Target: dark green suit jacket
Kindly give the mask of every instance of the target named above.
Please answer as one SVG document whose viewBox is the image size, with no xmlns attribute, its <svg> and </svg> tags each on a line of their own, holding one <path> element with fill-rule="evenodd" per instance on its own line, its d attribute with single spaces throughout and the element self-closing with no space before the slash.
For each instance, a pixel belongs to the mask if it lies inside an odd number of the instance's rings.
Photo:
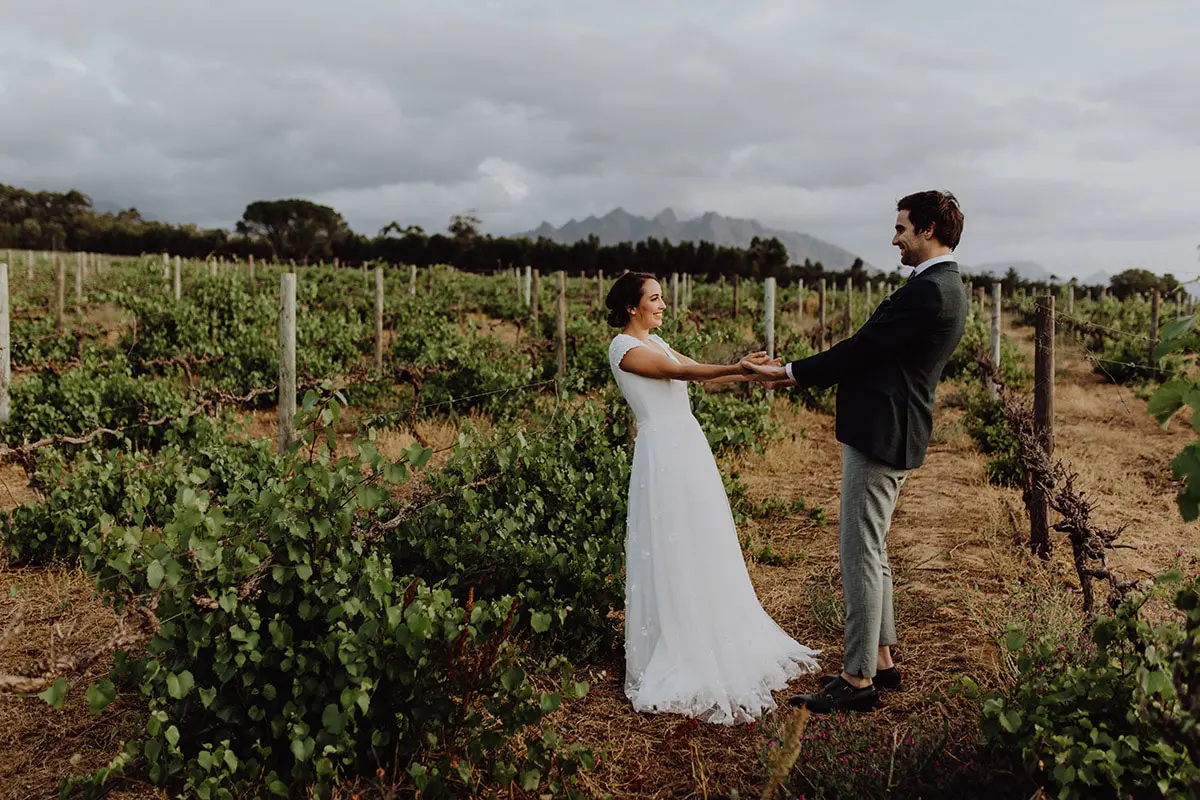
<svg viewBox="0 0 1200 800">
<path fill-rule="evenodd" d="M 792 376 L 800 385 L 822 387 L 837 385 L 836 432 L 837 440 L 897 469 L 913 469 L 923 464 L 931 434 L 935 391 L 944 368 L 963 335 L 970 304 L 956 262 L 942 262 L 930 266 L 884 299 L 860 331 L 826 351 L 787 365 Z"/>
</svg>

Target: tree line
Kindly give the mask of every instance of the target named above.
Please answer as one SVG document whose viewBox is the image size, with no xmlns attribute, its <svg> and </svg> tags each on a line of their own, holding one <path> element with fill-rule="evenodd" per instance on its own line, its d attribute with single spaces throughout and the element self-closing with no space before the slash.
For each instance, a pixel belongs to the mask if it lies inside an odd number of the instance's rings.
<svg viewBox="0 0 1200 800">
<path fill-rule="evenodd" d="M 391 222 L 371 237 L 354 232 L 336 209 L 302 199 L 257 200 L 249 204 L 233 230 L 147 220 L 136 208 L 107 212 L 96 210 L 90 197 L 74 189 L 64 192 L 34 191 L 0 184 L 0 246 L 18 249 L 84 251 L 127 256 L 164 252 L 190 259 L 225 258 L 289 261 L 300 265 L 336 261 L 348 265 L 376 262 L 419 265 L 450 264 L 465 271 L 485 272 L 527 265 L 544 271 L 563 270 L 570 274 L 617 273 L 627 269 L 655 274 L 688 273 L 713 279 L 721 276 L 760 279 L 771 276 L 786 284 L 803 279 L 809 284 L 823 277 L 863 284 L 869 277 L 861 258 L 846 270 L 828 270 L 819 262 L 791 263 L 785 246 L 776 238 L 754 238 L 747 248 L 686 241 L 676 243 L 654 239 L 603 246 L 595 236 L 570 244 L 539 238 L 492 236 L 480 232 L 480 219 L 470 212 L 452 216 L 445 232 L 428 233 L 419 226 Z M 1119 297 L 1156 288 L 1165 293 L 1179 286 L 1173 276 L 1157 276 L 1146 270 L 1128 270 L 1113 278 L 1110 289 Z M 1042 291 L 1058 281 L 1026 281 L 1012 269 L 1001 278 L 1006 295 L 1020 289 Z"/>
</svg>

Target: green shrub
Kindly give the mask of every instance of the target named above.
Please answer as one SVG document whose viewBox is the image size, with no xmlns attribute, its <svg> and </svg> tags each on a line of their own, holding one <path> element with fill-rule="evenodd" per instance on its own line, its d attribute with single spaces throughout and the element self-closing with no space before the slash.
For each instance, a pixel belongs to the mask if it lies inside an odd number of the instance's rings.
<svg viewBox="0 0 1200 800">
<path fill-rule="evenodd" d="M 721 456 L 746 449 L 761 453 L 765 447 L 781 431 L 781 424 L 770 415 L 771 405 L 765 389 L 752 385 L 741 385 L 729 390 L 706 390 L 697 384 L 689 384 L 693 414 L 699 422 L 715 455 Z"/>
<path fill-rule="evenodd" d="M 1019 457 L 1018 441 L 1005 417 L 1001 402 L 984 391 L 978 391 L 969 396 L 965 409 L 964 426 L 969 435 L 975 440 L 981 452 L 990 456 L 986 466 L 988 481 L 996 485 L 1023 487 L 1024 473 Z"/>
<path fill-rule="evenodd" d="M 116 686 L 136 688 L 150 709 L 144 739 L 126 744 L 113 765 L 86 782 L 94 790 L 136 761 L 152 782 L 189 797 L 299 796 L 307 786 L 325 798 L 342 775 L 364 774 L 383 764 L 400 766 L 427 797 L 455 797 L 476 791 L 482 782 L 564 794 L 591 757 L 541 724 L 564 700 L 587 692 L 562 659 L 538 666 L 513 645 L 513 622 L 526 612 L 511 595 L 477 599 L 396 569 L 383 546 L 386 484 L 403 481 L 430 456 L 418 446 L 391 464 L 378 457 L 369 438 L 358 443 L 358 456 L 334 459 L 327 448 L 339 407 L 319 407 L 310 393 L 299 421 L 309 427 L 300 445 L 230 482 L 222 496 L 198 488 L 211 479 L 202 469 L 179 462 L 169 501 L 142 490 L 120 505 L 125 519 L 93 514 L 78 539 L 83 564 L 119 612 L 157 592 L 157 630 L 141 659 L 119 654 L 113 676 Z M 534 689 L 532 671 L 552 672 L 554 687 Z M 18 530 L 17 540 L 37 540 Z"/>
<path fill-rule="evenodd" d="M 1195 648 L 1200 636 L 1200 582 L 1192 581 L 1175 591 L 1176 607 L 1187 614 L 1186 627 L 1174 619 L 1152 624 L 1143 612 L 1146 603 L 1180 580 L 1178 574 L 1164 576 L 1156 588 L 1125 600 L 1112 616 L 1097 620 L 1089 635 L 1079 642 L 1045 636 L 1028 641 L 1019 627 L 1011 627 L 1006 640 L 1009 649 L 1019 654 L 1016 680 L 1012 689 L 989 696 L 984 702 L 982 724 L 986 741 L 1011 749 L 1025 770 L 1058 798 L 1192 797 L 1200 781 L 1200 767 L 1194 759 L 1197 741 L 1196 699 L 1182 692 L 1195 692 Z M 1192 639 L 1191 657 L 1184 657 L 1186 640 Z"/>
<path fill-rule="evenodd" d="M 978 309 L 973 309 L 970 313 L 962 338 L 943 371 L 942 379 L 981 379 L 981 371 L 976 358 L 976 354 L 990 354 L 991 342 L 991 322 L 979 313 Z M 1032 372 L 1018 346 L 1010 338 L 1001 335 L 1001 378 L 1005 385 L 1015 388 L 1031 380 Z"/>
<path fill-rule="evenodd" d="M 630 464 L 625 415 L 588 402 L 578 406 L 561 407 L 538 419 L 532 429 L 501 428 L 480 439 L 465 433 L 458 449 L 442 470 L 427 477 L 427 499 L 415 516 L 387 537 L 395 568 L 464 592 L 472 588 L 479 599 L 516 595 L 523 610 L 517 628 L 551 633 L 553 641 L 585 654 L 613 647 L 618 632 L 608 616 L 609 608 L 622 609 L 625 522 Z"/>
<path fill-rule="evenodd" d="M 1110 343 L 1103 353 L 1094 356 L 1094 372 L 1103 377 L 1105 381 L 1120 384 L 1127 384 L 1148 381 L 1165 381 L 1175 377 L 1181 373 L 1181 364 L 1178 358 L 1168 356 L 1157 362 L 1151 361 L 1148 342 L 1141 339 L 1122 337 Z"/>
<path fill-rule="evenodd" d="M 131 364 L 120 355 L 114 355 L 105 366 L 88 360 L 83 366 L 58 372 L 47 370 L 26 376 L 12 392 L 12 417 L 0 433 L 0 439 L 11 446 L 56 436 L 79 437 L 100 428 L 123 431 L 125 439 L 139 446 L 157 447 L 168 433 L 165 426 L 144 424 L 168 417 L 175 417 L 193 409 L 195 401 L 190 400 L 179 383 L 168 379 L 151 380 L 135 377 Z M 113 438 L 99 439 L 96 444 L 112 443 Z"/>
</svg>

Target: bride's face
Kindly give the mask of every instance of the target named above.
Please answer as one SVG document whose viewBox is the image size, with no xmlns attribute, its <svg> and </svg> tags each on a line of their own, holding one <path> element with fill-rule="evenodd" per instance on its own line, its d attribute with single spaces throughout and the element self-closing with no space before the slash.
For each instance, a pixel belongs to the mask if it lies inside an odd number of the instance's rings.
<svg viewBox="0 0 1200 800">
<path fill-rule="evenodd" d="M 631 309 L 631 314 L 635 320 L 643 325 L 648 329 L 653 329 L 661 327 L 663 323 L 663 313 L 666 307 L 661 286 L 656 280 L 648 280 L 643 283 L 641 301 L 637 307 Z"/>
</svg>

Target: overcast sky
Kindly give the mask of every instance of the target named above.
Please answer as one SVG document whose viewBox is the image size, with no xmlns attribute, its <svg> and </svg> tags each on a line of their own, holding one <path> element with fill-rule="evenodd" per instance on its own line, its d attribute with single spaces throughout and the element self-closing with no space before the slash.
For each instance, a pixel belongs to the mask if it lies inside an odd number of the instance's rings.
<svg viewBox="0 0 1200 800">
<path fill-rule="evenodd" d="M 1190 0 L 1008 0 L 1002 3 L 886 0 L 603 0 L 169 0 L 0 0 L 0 182 L 47 189 L 79 188 L 98 201 L 131 206 L 166 220 L 230 226 L 253 199 L 302 196 L 333 205 L 361 232 L 372 234 L 390 219 L 443 231 L 451 214 L 474 207 L 490 233 L 506 233 L 622 208 L 650 216 L 668 205 L 687 216 L 710 210 L 810 233 L 846 248 L 885 270 L 897 263 L 890 241 L 895 201 L 908 191 L 944 187 L 958 194 L 967 218 L 960 260 L 1031 259 L 1064 276 L 1139 266 L 1193 278 L 1200 270 L 1200 2 Z"/>
</svg>

